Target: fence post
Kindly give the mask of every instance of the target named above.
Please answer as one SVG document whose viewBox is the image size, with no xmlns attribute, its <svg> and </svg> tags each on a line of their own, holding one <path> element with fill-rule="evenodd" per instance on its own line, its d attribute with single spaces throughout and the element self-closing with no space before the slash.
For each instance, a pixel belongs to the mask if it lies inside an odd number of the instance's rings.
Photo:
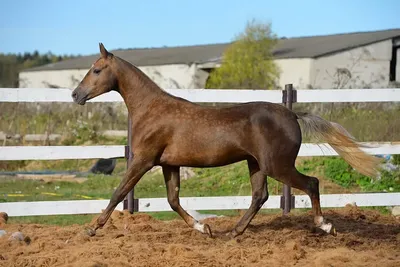
<svg viewBox="0 0 400 267">
<path fill-rule="evenodd" d="M 281 209 L 283 209 L 283 213 L 284 215 L 289 213 L 292 208 L 294 208 L 294 195 L 291 194 L 291 187 L 290 187 L 285 184 L 283 186 L 283 196 L 281 196 Z M 282 101 L 288 109 L 292 110 L 292 103 L 295 103 L 297 100 L 297 91 L 293 89 L 293 85 L 291 84 L 286 84 L 285 86 L 285 90 L 282 91 L 283 97 L 282 96 Z"/>
<path fill-rule="evenodd" d="M 128 117 L 128 131 L 127 144 L 125 147 L 125 157 L 127 161 L 127 170 L 130 166 L 133 158 L 133 154 L 131 150 L 132 132 L 132 124 L 131 119 L 129 114 Z M 133 211 L 138 211 L 138 205 L 137 201 L 134 197 L 134 187 L 127 195 L 127 196 L 123 203 L 123 209 L 126 210 L 126 209 L 131 213 L 135 212 Z"/>
</svg>

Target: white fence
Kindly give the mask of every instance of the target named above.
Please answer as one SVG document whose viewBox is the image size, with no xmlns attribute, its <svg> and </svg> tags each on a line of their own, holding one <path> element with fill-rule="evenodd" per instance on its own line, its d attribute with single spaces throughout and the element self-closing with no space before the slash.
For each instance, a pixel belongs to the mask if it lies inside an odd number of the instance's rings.
<svg viewBox="0 0 400 267">
<path fill-rule="evenodd" d="M 49 215 L 84 214 L 97 214 L 108 205 L 109 200 L 71 200 L 67 201 L 49 201 L 0 203 L 0 211 L 5 212 L 10 216 L 26 216 Z M 321 195 L 321 207 L 326 207 L 334 208 L 343 207 L 348 204 L 356 203 L 359 206 L 365 207 L 376 206 L 395 206 L 400 205 L 400 193 L 363 193 L 361 194 L 337 194 Z M 219 210 L 246 209 L 250 206 L 251 200 L 251 196 L 222 196 L 218 197 L 180 197 L 180 203 L 184 209 L 191 210 Z M 172 211 L 168 203 L 166 198 L 140 198 L 138 201 L 138 211 L 143 212 Z M 311 203 L 310 198 L 306 195 L 296 195 L 295 200 L 295 208 L 311 208 Z M 280 209 L 280 196 L 270 196 L 267 202 L 263 205 L 263 209 Z M 121 202 L 116 209 L 121 210 L 124 208 Z"/>
<path fill-rule="evenodd" d="M 297 99 L 297 103 L 321 103 L 370 102 L 400 102 L 400 96 L 399 89 L 313 89 L 311 90 L 298 90 Z M 227 103 L 240 103 L 252 101 L 266 101 L 276 103 L 282 103 L 282 90 L 228 90 L 206 89 L 167 89 L 166 91 L 176 96 L 184 98 L 193 102 L 212 103 L 216 102 Z M 71 93 L 70 89 L 25 88 L 0 88 L 0 102 L 72 102 Z M 123 102 L 122 98 L 117 92 L 108 92 L 87 102 Z"/>
<path fill-rule="evenodd" d="M 100 146 L 6 146 L 0 147 L 0 160 L 50 160 L 73 159 L 113 158 L 124 157 L 125 149 L 122 145 L 105 145 Z M 307 144 L 302 144 L 298 156 L 336 156 L 338 155 L 329 144 L 325 143 L 315 144 L 305 143 Z M 361 143 L 370 147 L 366 148 L 361 148 L 368 153 L 376 155 L 381 154 L 400 154 L 400 142 L 382 142 L 380 143 Z"/>
<path fill-rule="evenodd" d="M 49 160 L 103 158 L 124 157 L 125 151 L 125 146 L 6 146 L 0 148 L 0 160 Z M 107 206 L 108 200 L 77 200 L 75 201 L 53 201 L 31 202 L 0 203 L 0 211 L 5 211 L 11 216 L 45 215 L 64 214 L 83 214 L 98 213 Z M 342 102 L 400 102 L 400 89 L 343 89 L 339 90 L 323 89 L 297 90 L 297 103 Z M 225 90 L 203 89 L 171 89 L 166 91 L 174 95 L 196 102 L 208 103 L 212 102 L 235 103 L 240 103 L 252 101 L 266 101 L 276 103 L 282 103 L 282 90 Z M 23 88 L 0 88 L 0 102 L 72 102 L 71 89 Z M 355 203 L 359 206 L 395 206 L 400 205 L 400 193 L 370 193 L 366 194 L 339 194 L 321 195 L 321 207 L 342 207 L 349 203 Z M 251 196 L 221 197 L 181 198 L 182 206 L 187 209 L 196 210 L 247 209 L 250 204 Z M 302 144 L 299 156 L 330 156 L 338 154 L 327 144 Z M 384 143 L 366 143 L 370 148 L 363 148 L 367 153 L 376 154 L 400 154 L 400 142 L 388 142 Z M 165 198 L 152 198 L 148 199 L 139 199 L 139 211 L 143 212 L 150 211 L 162 211 L 171 210 Z M 123 102 L 121 96 L 113 91 L 88 101 L 92 102 Z M 308 196 L 302 195 L 295 198 L 295 208 L 307 208 L 311 207 Z M 280 196 L 271 196 L 263 208 L 280 208 Z M 122 211 L 122 203 L 116 208 Z"/>
</svg>

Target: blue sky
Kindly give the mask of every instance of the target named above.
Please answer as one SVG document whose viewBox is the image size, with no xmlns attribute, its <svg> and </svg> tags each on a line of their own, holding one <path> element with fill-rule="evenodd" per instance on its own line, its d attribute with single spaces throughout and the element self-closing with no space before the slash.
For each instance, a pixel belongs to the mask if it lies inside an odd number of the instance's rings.
<svg viewBox="0 0 400 267">
<path fill-rule="evenodd" d="M 290 37 L 329 34 L 346 32 L 378 30 L 392 28 L 400 28 L 399 12 L 400 8 L 400 1 L 396 0 L 255 0 L 204 0 L 200 1 L 180 0 L 69 0 L 65 1 L 53 0 L 1 0 L 0 19 L 0 53 L 18 53 L 38 51 L 42 53 L 50 51 L 56 54 L 89 54 L 98 53 L 98 43 L 103 42 L 107 49 L 142 47 L 152 47 L 186 45 L 226 42 L 231 41 L 236 34 L 243 30 L 247 21 L 253 18 L 272 23 L 272 29 L 279 36 Z"/>
</svg>

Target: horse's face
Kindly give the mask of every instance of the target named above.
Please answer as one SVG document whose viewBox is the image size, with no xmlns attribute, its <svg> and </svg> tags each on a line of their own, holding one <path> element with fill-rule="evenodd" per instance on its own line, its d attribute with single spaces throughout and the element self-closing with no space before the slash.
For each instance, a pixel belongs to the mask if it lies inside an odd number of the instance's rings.
<svg viewBox="0 0 400 267">
<path fill-rule="evenodd" d="M 87 102 L 86 101 L 102 94 L 110 91 L 117 88 L 117 82 L 116 75 L 112 72 L 113 55 L 107 51 L 100 42 L 100 50 L 101 56 L 92 66 L 83 79 L 80 83 L 72 93 L 73 102 L 83 105 Z"/>
</svg>

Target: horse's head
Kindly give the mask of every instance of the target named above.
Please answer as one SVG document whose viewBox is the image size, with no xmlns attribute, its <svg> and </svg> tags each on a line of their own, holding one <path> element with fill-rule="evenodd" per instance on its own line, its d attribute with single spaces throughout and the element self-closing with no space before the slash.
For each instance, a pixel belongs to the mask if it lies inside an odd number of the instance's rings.
<svg viewBox="0 0 400 267">
<path fill-rule="evenodd" d="M 78 86 L 75 89 L 72 93 L 73 102 L 83 105 L 89 100 L 104 93 L 108 92 L 117 87 L 117 79 L 115 74 L 112 70 L 112 65 L 114 58 L 113 54 L 106 50 L 102 43 L 99 44 L 101 56 L 92 66 Z"/>
</svg>

